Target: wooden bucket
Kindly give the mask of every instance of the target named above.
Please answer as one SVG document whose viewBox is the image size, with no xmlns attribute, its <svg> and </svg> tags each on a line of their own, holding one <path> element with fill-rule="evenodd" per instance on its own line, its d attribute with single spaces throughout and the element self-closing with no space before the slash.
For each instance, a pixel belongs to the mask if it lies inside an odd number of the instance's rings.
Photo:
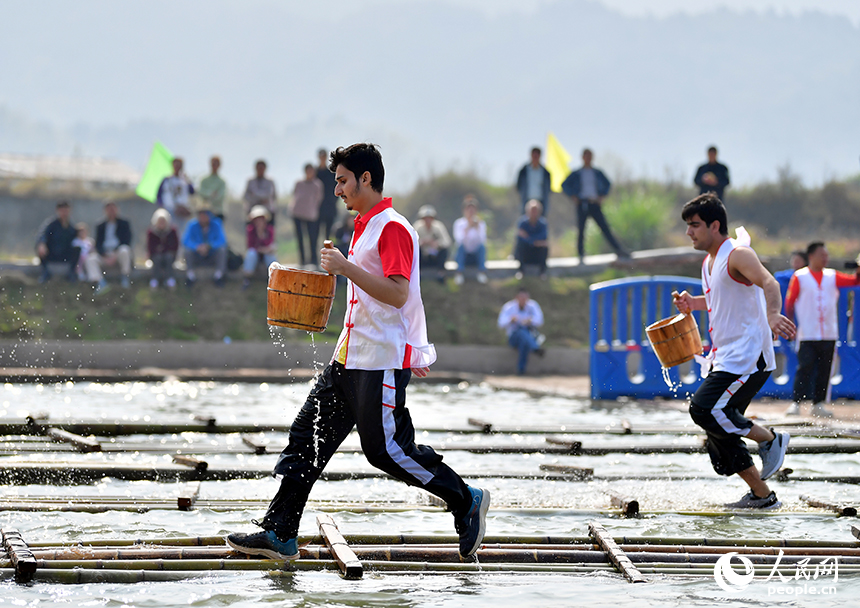
<svg viewBox="0 0 860 608">
<path fill-rule="evenodd" d="M 305 330 L 311 332 L 323 332 L 326 327 L 335 295 L 336 277 L 327 273 L 274 266 L 269 270 L 267 320 L 269 325 L 286 327 Z"/>
<path fill-rule="evenodd" d="M 691 360 L 697 354 L 702 354 L 703 349 L 697 324 L 694 316 L 681 313 L 671 317 L 658 321 L 646 327 L 646 334 L 662 367 L 669 368 Z"/>
</svg>

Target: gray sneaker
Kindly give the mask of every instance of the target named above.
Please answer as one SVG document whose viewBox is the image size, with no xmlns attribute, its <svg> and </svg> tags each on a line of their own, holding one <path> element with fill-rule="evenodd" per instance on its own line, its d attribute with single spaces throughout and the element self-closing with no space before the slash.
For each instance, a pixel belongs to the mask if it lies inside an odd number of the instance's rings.
<svg viewBox="0 0 860 608">
<path fill-rule="evenodd" d="M 725 504 L 724 507 L 731 509 L 772 509 L 780 507 L 781 503 L 776 496 L 775 492 L 771 491 L 769 495 L 763 498 L 756 496 L 752 490 L 747 493 L 737 502 Z"/>
<path fill-rule="evenodd" d="M 786 432 L 779 432 L 771 429 L 775 436 L 772 441 L 759 444 L 759 454 L 762 460 L 761 480 L 766 480 L 778 471 L 782 465 L 789 442 L 791 436 Z"/>
</svg>

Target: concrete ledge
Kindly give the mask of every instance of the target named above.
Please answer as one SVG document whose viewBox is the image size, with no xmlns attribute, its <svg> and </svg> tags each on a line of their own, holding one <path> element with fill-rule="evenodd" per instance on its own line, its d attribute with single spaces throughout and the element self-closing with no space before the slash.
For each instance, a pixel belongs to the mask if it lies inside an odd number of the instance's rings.
<svg viewBox="0 0 860 608">
<path fill-rule="evenodd" d="M 330 341 L 318 341 L 313 345 L 302 342 L 289 342 L 278 345 L 266 342 L 247 342 L 117 341 L 0 341 L 0 368 L 44 368 L 110 370 L 140 370 L 144 368 L 157 368 L 161 370 L 192 369 L 232 370 L 249 368 L 264 370 L 309 369 L 329 361 L 335 343 Z M 511 347 L 493 346 L 437 345 L 438 359 L 432 370 L 462 373 L 497 374 L 515 374 L 516 352 Z M 588 374 L 588 349 L 547 348 L 545 357 L 531 356 L 528 371 L 530 375 L 579 375 Z"/>
</svg>

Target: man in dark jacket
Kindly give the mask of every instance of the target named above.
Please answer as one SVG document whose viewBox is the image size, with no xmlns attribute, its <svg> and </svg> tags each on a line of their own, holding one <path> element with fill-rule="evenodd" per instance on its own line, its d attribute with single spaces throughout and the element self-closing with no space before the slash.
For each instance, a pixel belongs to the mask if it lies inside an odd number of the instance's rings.
<svg viewBox="0 0 860 608">
<path fill-rule="evenodd" d="M 39 231 L 36 244 L 36 251 L 42 267 L 42 271 L 39 281 L 44 282 L 50 279 L 51 275 L 48 264 L 55 263 L 61 263 L 68 264 L 68 279 L 74 282 L 77 278 L 76 268 L 80 254 L 80 248 L 72 244 L 76 237 L 76 230 L 70 221 L 71 208 L 67 201 L 59 201 L 56 206 L 56 214 L 54 218 L 50 218 L 45 221 Z"/>
<path fill-rule="evenodd" d="M 592 166 L 593 154 L 591 150 L 587 148 L 582 152 L 583 167 L 571 173 L 562 184 L 562 191 L 570 197 L 576 206 L 578 223 L 578 240 L 577 244 L 580 261 L 584 263 L 584 239 L 586 223 L 589 216 L 594 219 L 606 239 L 616 252 L 619 258 L 629 257 L 629 253 L 622 248 L 613 235 L 602 211 L 602 205 L 603 201 L 610 191 L 611 183 L 602 171 Z"/>
<path fill-rule="evenodd" d="M 129 221 L 118 217 L 118 208 L 116 202 L 109 201 L 104 205 L 105 220 L 96 226 L 96 250 L 98 254 L 100 266 L 103 270 L 110 267 L 118 266 L 122 277 L 121 281 L 123 288 L 128 288 L 130 284 L 130 275 L 132 263 L 132 255 L 131 246 L 132 234 Z"/>
<path fill-rule="evenodd" d="M 540 163 L 541 155 L 541 149 L 535 146 L 531 151 L 531 161 L 522 167 L 518 175 L 516 186 L 521 198 L 522 212 L 524 214 L 527 202 L 531 200 L 538 200 L 542 205 L 544 217 L 548 212 L 550 199 L 551 177 L 546 168 Z"/>
<path fill-rule="evenodd" d="M 709 192 L 714 192 L 720 200 L 724 202 L 724 189 L 730 184 L 728 168 L 717 161 L 717 147 L 711 146 L 708 150 L 708 162 L 700 166 L 697 170 L 694 180 L 695 185 L 699 187 L 700 195 Z"/>
</svg>

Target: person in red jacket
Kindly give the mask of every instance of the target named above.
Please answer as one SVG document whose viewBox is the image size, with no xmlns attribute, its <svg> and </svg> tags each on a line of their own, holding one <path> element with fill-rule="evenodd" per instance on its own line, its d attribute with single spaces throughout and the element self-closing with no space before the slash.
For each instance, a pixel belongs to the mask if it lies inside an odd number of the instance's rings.
<svg viewBox="0 0 860 608">
<path fill-rule="evenodd" d="M 800 403 L 807 398 L 812 401 L 812 416 L 831 417 L 832 413 L 824 407 L 823 403 L 829 400 L 829 386 L 838 331 L 837 307 L 839 296 L 839 288 L 860 285 L 860 269 L 854 275 L 843 273 L 826 267 L 829 261 L 829 254 L 824 242 L 817 241 L 810 244 L 806 250 L 808 266 L 796 271 L 790 280 L 785 302 L 786 317 L 797 319 L 797 353 L 798 361 L 793 390 L 793 402 L 786 412 L 787 416 L 801 414 Z"/>
<path fill-rule="evenodd" d="M 147 251 L 148 257 L 152 264 L 152 277 L 150 281 L 150 287 L 155 290 L 162 283 L 170 289 L 174 289 L 176 285 L 174 273 L 174 267 L 179 245 L 179 240 L 176 228 L 171 222 L 171 215 L 166 209 L 160 208 L 153 214 L 150 227 L 147 232 Z"/>
</svg>

